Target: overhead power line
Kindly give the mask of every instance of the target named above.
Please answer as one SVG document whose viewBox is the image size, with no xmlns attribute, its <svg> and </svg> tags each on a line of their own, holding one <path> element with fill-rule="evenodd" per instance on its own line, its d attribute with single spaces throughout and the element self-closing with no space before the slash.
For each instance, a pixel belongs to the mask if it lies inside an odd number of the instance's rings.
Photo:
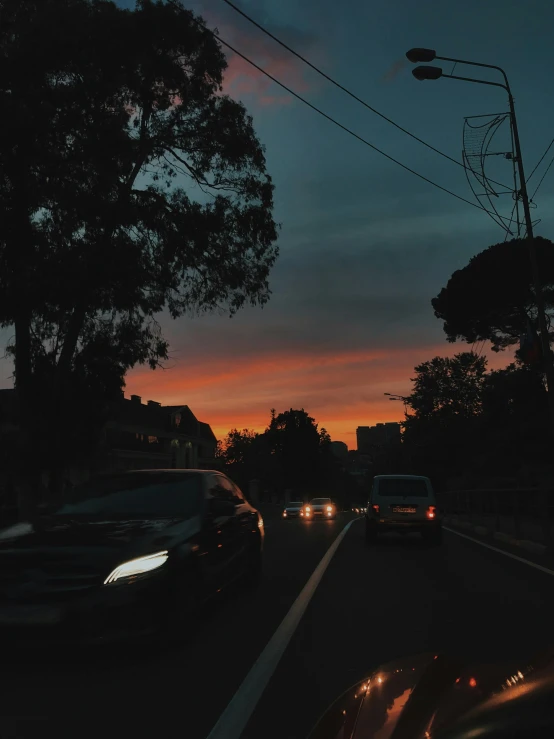
<svg viewBox="0 0 554 739">
<path fill-rule="evenodd" d="M 550 168 L 554 162 L 554 156 L 550 161 L 534 192 L 532 196 L 531 195 L 531 200 L 534 200 L 534 198 L 537 192 L 545 178 Z"/>
<path fill-rule="evenodd" d="M 465 168 L 464 164 L 420 138 L 373 107 L 346 87 L 327 74 L 299 53 L 293 49 L 238 7 L 230 0 L 222 0 L 229 6 L 269 37 L 307 65 L 321 76 L 369 110 L 396 128 L 436 153 L 460 167 Z M 507 186 L 489 178 L 489 181 L 508 189 Z"/>
<path fill-rule="evenodd" d="M 291 95 L 344 131 L 397 165 L 440 190 L 475 208 L 490 214 L 497 215 L 482 206 L 468 200 L 445 187 L 435 182 L 399 161 L 336 120 L 316 106 L 311 103 L 272 75 L 226 41 L 219 35 L 194 18 L 191 19 L 205 32 L 210 34 L 219 42 L 228 48 Z M 174 7 L 183 12 L 183 7 L 179 5 L 177 0 L 166 0 Z M 504 221 L 509 219 L 504 216 L 500 216 Z"/>
<path fill-rule="evenodd" d="M 554 138 L 553 138 L 543 154 L 535 166 L 528 178 L 527 179 L 527 183 L 531 179 L 533 175 L 542 162 L 548 152 L 554 143 Z"/>
</svg>

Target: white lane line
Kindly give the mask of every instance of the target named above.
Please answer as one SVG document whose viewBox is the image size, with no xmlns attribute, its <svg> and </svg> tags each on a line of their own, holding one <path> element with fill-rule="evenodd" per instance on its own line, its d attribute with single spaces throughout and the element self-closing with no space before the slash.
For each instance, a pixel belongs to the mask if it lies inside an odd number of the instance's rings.
<svg viewBox="0 0 554 739">
<path fill-rule="evenodd" d="M 351 525 L 350 520 L 328 549 L 281 623 L 258 658 L 210 733 L 206 739 L 240 739 L 241 735 L 289 643 L 331 560 Z"/>
<path fill-rule="evenodd" d="M 527 559 L 523 558 L 491 545 L 444 526 L 443 529 L 449 532 L 478 544 L 493 551 L 500 553 L 508 557 L 528 565 L 547 574 L 554 576 L 554 571 Z"/>
</svg>

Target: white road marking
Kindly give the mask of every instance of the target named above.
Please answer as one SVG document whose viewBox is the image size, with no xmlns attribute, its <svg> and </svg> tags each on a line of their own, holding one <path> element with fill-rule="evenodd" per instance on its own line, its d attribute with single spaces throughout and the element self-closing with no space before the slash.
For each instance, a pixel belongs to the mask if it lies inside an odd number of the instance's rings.
<svg viewBox="0 0 554 739">
<path fill-rule="evenodd" d="M 210 733 L 206 739 L 239 739 L 288 645 L 331 560 L 351 525 L 350 520 L 330 546 L 291 607 L 289 611 L 258 658 Z"/>
<path fill-rule="evenodd" d="M 449 532 L 478 544 L 493 551 L 500 553 L 508 557 L 528 565 L 547 574 L 554 576 L 554 571 L 541 565 L 498 548 L 452 529 L 443 526 L 443 529 Z"/>
</svg>

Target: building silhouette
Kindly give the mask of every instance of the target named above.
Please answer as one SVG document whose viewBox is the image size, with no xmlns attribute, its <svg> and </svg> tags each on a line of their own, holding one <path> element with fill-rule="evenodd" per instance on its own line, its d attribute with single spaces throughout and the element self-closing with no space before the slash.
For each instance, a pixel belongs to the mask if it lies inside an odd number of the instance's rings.
<svg viewBox="0 0 554 739">
<path fill-rule="evenodd" d="M 360 454 L 370 454 L 378 448 L 401 443 L 401 427 L 399 422 L 387 422 L 385 423 L 379 423 L 374 426 L 359 426 L 356 431 L 357 443 L 357 449 Z"/>
</svg>

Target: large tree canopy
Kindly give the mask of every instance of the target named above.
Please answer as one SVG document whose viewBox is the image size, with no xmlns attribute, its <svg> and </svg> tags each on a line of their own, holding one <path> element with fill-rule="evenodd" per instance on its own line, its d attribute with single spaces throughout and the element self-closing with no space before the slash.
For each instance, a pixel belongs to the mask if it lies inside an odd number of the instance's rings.
<svg viewBox="0 0 554 739">
<path fill-rule="evenodd" d="M 444 322 L 444 330 L 450 343 L 462 338 L 469 343 L 484 340 L 490 341 L 495 352 L 517 343 L 521 335 L 526 332 L 528 319 L 536 326 L 536 302 L 531 270 L 529 243 L 525 240 L 515 239 L 508 242 L 493 245 L 471 259 L 467 266 L 453 273 L 447 284 L 431 302 L 436 316 Z M 551 316 L 554 309 L 554 243 L 538 236 L 535 240 L 540 273 L 547 311 Z"/>
<path fill-rule="evenodd" d="M 470 418 L 480 412 L 481 396 L 486 370 L 487 359 L 472 352 L 463 352 L 451 358 L 438 356 L 415 367 L 416 376 L 411 380 L 414 384 L 412 393 L 406 400 L 417 418 L 425 418 L 433 416 Z"/>
<path fill-rule="evenodd" d="M 268 276 L 277 256 L 277 227 L 273 218 L 273 185 L 267 172 L 264 152 L 244 106 L 221 92 L 226 60 L 217 41 L 193 12 L 154 0 L 138 0 L 135 10 L 122 10 L 109 0 L 4 0 L 0 38 L 3 51 L 0 98 L 3 114 L 0 120 L 0 208 L 0 326 L 15 326 L 15 378 L 24 418 L 30 417 L 46 376 L 58 416 L 67 399 L 74 372 L 83 380 L 82 366 L 92 347 L 109 346 L 110 362 L 96 363 L 87 373 L 110 371 L 112 387 L 134 364 L 147 362 L 153 367 L 167 357 L 167 346 L 155 318 L 164 309 L 175 319 L 186 314 L 219 309 L 232 315 L 246 303 L 263 304 L 270 298 Z"/>
</svg>

